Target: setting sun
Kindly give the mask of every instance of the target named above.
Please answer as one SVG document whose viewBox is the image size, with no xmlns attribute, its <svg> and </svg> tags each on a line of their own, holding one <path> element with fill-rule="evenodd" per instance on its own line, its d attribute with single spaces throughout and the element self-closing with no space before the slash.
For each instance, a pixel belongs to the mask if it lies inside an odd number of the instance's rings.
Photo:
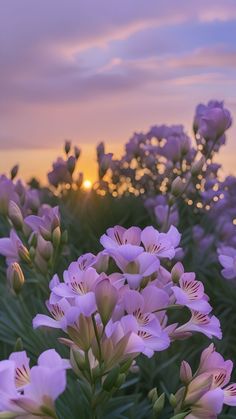
<svg viewBox="0 0 236 419">
<path fill-rule="evenodd" d="M 92 182 L 89 180 L 85 180 L 83 183 L 83 188 L 87 190 L 90 190 L 92 187 Z"/>
</svg>

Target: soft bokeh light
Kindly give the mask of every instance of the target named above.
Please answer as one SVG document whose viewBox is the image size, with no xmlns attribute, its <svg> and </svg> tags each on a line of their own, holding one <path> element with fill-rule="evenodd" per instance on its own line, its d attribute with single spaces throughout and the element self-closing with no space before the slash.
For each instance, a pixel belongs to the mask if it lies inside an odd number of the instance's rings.
<svg viewBox="0 0 236 419">
<path fill-rule="evenodd" d="M 84 180 L 83 184 L 83 188 L 86 190 L 90 190 L 92 187 L 92 182 L 90 180 L 86 179 L 87 180 Z"/>
</svg>

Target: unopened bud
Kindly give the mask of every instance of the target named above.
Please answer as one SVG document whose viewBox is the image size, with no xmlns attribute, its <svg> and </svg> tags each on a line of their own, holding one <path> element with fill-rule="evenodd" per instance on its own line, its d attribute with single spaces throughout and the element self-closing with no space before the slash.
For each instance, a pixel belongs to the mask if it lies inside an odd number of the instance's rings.
<svg viewBox="0 0 236 419">
<path fill-rule="evenodd" d="M 123 373 L 127 373 L 129 370 L 133 362 L 133 360 L 132 359 L 128 359 L 127 361 L 123 363 L 120 367 L 120 372 Z"/>
<path fill-rule="evenodd" d="M 33 247 L 31 246 L 29 250 L 29 253 L 31 261 L 34 259 L 36 252 L 35 247 Z"/>
<path fill-rule="evenodd" d="M 73 369 L 75 373 L 79 374 L 79 371 L 86 369 L 86 363 L 84 354 L 79 350 L 71 349 L 70 354 L 70 361 Z"/>
<path fill-rule="evenodd" d="M 55 228 L 52 234 L 52 242 L 54 247 L 56 248 L 60 245 L 61 237 L 61 230 L 59 226 Z"/>
<path fill-rule="evenodd" d="M 178 283 L 181 277 L 184 272 L 184 268 L 181 262 L 177 262 L 173 267 L 171 271 L 171 278 L 174 283 Z"/>
<path fill-rule="evenodd" d="M 21 230 L 23 226 L 23 217 L 20 209 L 17 204 L 13 201 L 10 201 L 9 204 L 8 211 L 8 215 L 14 226 L 17 230 Z"/>
<path fill-rule="evenodd" d="M 74 155 L 77 161 L 79 159 L 81 152 L 80 148 L 76 146 L 74 146 Z"/>
<path fill-rule="evenodd" d="M 187 385 L 189 384 L 192 379 L 192 371 L 190 366 L 187 361 L 182 361 L 180 371 L 180 378 L 183 383 Z"/>
<path fill-rule="evenodd" d="M 30 237 L 28 241 L 29 245 L 35 248 L 37 244 L 37 234 L 38 233 L 34 232 L 30 235 Z"/>
<path fill-rule="evenodd" d="M 23 261 L 30 265 L 31 265 L 31 260 L 29 252 L 27 248 L 22 244 L 20 244 L 18 248 L 18 252 L 19 256 L 22 260 Z"/>
<path fill-rule="evenodd" d="M 41 235 L 44 239 L 48 241 L 51 240 L 51 231 L 50 231 L 46 229 L 42 226 L 40 226 L 39 229 Z"/>
<path fill-rule="evenodd" d="M 82 172 L 80 172 L 77 179 L 76 184 L 78 188 L 78 189 L 82 186 L 83 182 L 83 179 L 84 177 Z"/>
<path fill-rule="evenodd" d="M 68 154 L 70 152 L 71 146 L 71 141 L 67 140 L 65 142 L 64 149 L 66 154 Z"/>
<path fill-rule="evenodd" d="M 70 156 L 67 161 L 67 168 L 71 175 L 73 174 L 75 168 L 76 162 L 76 158 L 74 156 Z"/>
<path fill-rule="evenodd" d="M 203 155 L 198 161 L 194 162 L 191 168 L 191 174 L 194 176 L 198 176 L 201 172 L 206 161 L 205 157 Z"/>
<path fill-rule="evenodd" d="M 163 392 L 159 397 L 154 404 L 153 409 L 153 410 L 155 413 L 159 413 L 163 410 L 165 402 L 165 395 Z"/>
<path fill-rule="evenodd" d="M 117 302 L 118 298 L 118 292 L 116 288 L 110 283 L 109 279 L 105 279 L 100 282 L 97 285 L 95 289 L 95 295 L 98 311 L 101 317 L 101 318 L 103 325 L 106 325 L 110 319 Z"/>
<path fill-rule="evenodd" d="M 17 175 L 19 169 L 19 165 L 14 165 L 16 166 L 13 166 L 10 173 L 11 175 L 11 179 L 13 180 Z"/>
<path fill-rule="evenodd" d="M 151 404 L 154 404 L 158 398 L 158 395 L 157 390 L 158 389 L 154 388 L 150 390 L 148 394 L 148 396 L 149 400 L 153 403 Z"/>
<path fill-rule="evenodd" d="M 174 394 L 170 394 L 169 399 L 169 401 L 172 407 L 175 408 L 177 405 L 177 400 L 175 395 Z"/>
<path fill-rule="evenodd" d="M 38 235 L 37 250 L 40 254 L 45 260 L 49 260 L 51 257 L 53 253 L 53 247 L 51 242 L 44 240 L 44 238 L 40 235 Z"/>
<path fill-rule="evenodd" d="M 24 347 L 23 349 L 23 343 L 21 338 L 19 337 L 18 337 L 15 343 L 14 348 L 14 352 L 18 352 L 23 351 Z"/>
<path fill-rule="evenodd" d="M 124 373 L 120 373 L 122 374 L 119 374 L 118 378 L 115 384 L 115 386 L 117 389 L 121 387 L 124 383 L 126 379 L 126 374 Z"/>
<path fill-rule="evenodd" d="M 182 180 L 179 176 L 177 176 L 172 183 L 171 188 L 171 193 L 176 197 L 181 195 L 184 189 L 184 184 Z"/>
<path fill-rule="evenodd" d="M 62 234 L 61 237 L 61 242 L 62 244 L 66 244 L 68 241 L 68 233 L 66 229 Z"/>
<path fill-rule="evenodd" d="M 7 278 L 9 282 L 11 289 L 17 294 L 19 293 L 25 281 L 24 275 L 20 266 L 17 262 L 12 262 L 14 263 L 10 264 L 7 270 Z"/>
<path fill-rule="evenodd" d="M 100 252 L 97 256 L 97 259 L 95 264 L 94 267 L 98 273 L 106 272 L 108 268 L 109 260 L 109 256 L 104 254 L 102 253 L 104 252 Z"/>
</svg>

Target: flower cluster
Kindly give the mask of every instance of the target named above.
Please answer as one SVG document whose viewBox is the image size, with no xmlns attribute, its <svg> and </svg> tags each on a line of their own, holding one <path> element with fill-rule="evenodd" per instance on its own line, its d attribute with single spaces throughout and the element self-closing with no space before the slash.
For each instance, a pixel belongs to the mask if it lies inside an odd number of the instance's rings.
<svg viewBox="0 0 236 419">
<path fill-rule="evenodd" d="M 39 356 L 37 365 L 30 368 L 30 361 L 25 351 L 17 352 L 12 353 L 8 360 L 0 361 L 0 412 L 1 417 L 10 418 L 18 417 L 23 418 L 35 417 L 56 418 L 54 403 L 58 396 L 63 393 L 66 387 L 66 369 L 71 368 L 69 361 L 62 359 L 53 348 L 44 352 Z"/>
<path fill-rule="evenodd" d="M 20 180 L 15 181 L 14 179 L 17 174 L 17 170 L 14 170 L 14 175 L 10 178 L 5 175 L 0 175 L 0 215 L 4 217 L 8 217 L 12 220 L 13 224 L 18 221 L 17 216 L 23 215 L 25 216 L 37 212 L 40 206 L 41 202 L 40 194 L 38 190 L 29 188 Z"/>
<path fill-rule="evenodd" d="M 75 188 L 80 188 L 82 184 L 83 180 L 83 174 L 81 173 L 77 174 L 77 176 L 75 179 L 76 165 L 82 151 L 76 146 L 75 146 L 72 154 L 71 149 L 71 142 L 67 140 L 65 144 L 64 150 L 66 155 L 66 159 L 59 157 L 53 164 L 52 170 L 48 174 L 48 180 L 51 185 L 56 188 L 60 186 L 69 185 Z"/>
<path fill-rule="evenodd" d="M 180 242 L 180 233 L 172 225 L 167 233 L 161 233 L 152 227 L 147 227 L 143 230 L 137 227 L 126 229 L 120 226 L 108 229 L 101 239 L 104 250 L 97 255 L 87 254 L 80 257 L 76 262 L 72 262 L 63 275 L 63 283 L 56 274 L 50 282 L 51 295 L 46 305 L 50 315 L 38 314 L 33 321 L 35 329 L 41 326 L 62 329 L 68 337 L 60 340 L 79 354 L 80 374 L 87 376 L 87 370 L 92 371 L 92 375 L 100 367 L 100 374 L 104 375 L 117 366 L 135 358 L 141 353 L 151 358 L 155 352 L 167 349 L 173 340 L 186 338 L 195 332 L 200 332 L 211 338 L 216 337 L 221 338 L 220 324 L 217 318 L 209 313 L 212 309 L 202 283 L 196 279 L 194 273 L 185 273 L 181 263 L 175 264 L 170 273 L 164 266 L 165 262 L 174 258 Z M 181 318 L 170 324 L 168 314 L 171 309 L 188 309 L 190 316 L 187 322 L 181 324 Z"/>
<path fill-rule="evenodd" d="M 17 207 L 19 212 L 15 213 L 15 222 L 11 229 L 8 237 L 0 238 L 0 254 L 6 258 L 6 262 L 8 266 L 7 275 L 10 284 L 14 291 L 18 293 L 24 282 L 24 277 L 19 263 L 28 267 L 28 269 L 32 269 L 41 274 L 46 275 L 52 271 L 57 258 L 62 250 L 67 238 L 66 232 L 61 232 L 61 227 L 60 216 L 58 207 L 51 207 L 43 203 L 40 207 L 37 215 L 29 215 L 24 218 L 19 207 Z M 14 226 L 18 227 L 17 231 Z"/>
<path fill-rule="evenodd" d="M 193 375 L 190 365 L 185 361 L 182 362 L 180 372 L 180 378 L 184 386 L 178 390 L 175 396 L 176 410 L 175 408 L 176 417 L 182 417 L 188 419 L 196 419 L 207 418 L 216 419 L 222 410 L 224 404 L 231 406 L 236 406 L 236 383 L 229 384 L 233 366 L 232 360 L 225 361 L 221 355 L 216 351 L 214 345 L 212 344 L 202 352 L 199 366 L 195 374 Z M 178 416 L 181 412 L 183 415 Z"/>
</svg>

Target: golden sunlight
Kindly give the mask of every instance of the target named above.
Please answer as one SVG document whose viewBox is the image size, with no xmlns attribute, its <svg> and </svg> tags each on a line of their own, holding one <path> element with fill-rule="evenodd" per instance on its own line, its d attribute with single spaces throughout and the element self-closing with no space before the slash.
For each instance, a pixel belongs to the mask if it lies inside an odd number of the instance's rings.
<svg viewBox="0 0 236 419">
<path fill-rule="evenodd" d="M 88 180 L 84 180 L 83 184 L 83 188 L 87 190 L 90 190 L 92 187 L 92 182 L 91 181 L 87 179 Z"/>
</svg>

